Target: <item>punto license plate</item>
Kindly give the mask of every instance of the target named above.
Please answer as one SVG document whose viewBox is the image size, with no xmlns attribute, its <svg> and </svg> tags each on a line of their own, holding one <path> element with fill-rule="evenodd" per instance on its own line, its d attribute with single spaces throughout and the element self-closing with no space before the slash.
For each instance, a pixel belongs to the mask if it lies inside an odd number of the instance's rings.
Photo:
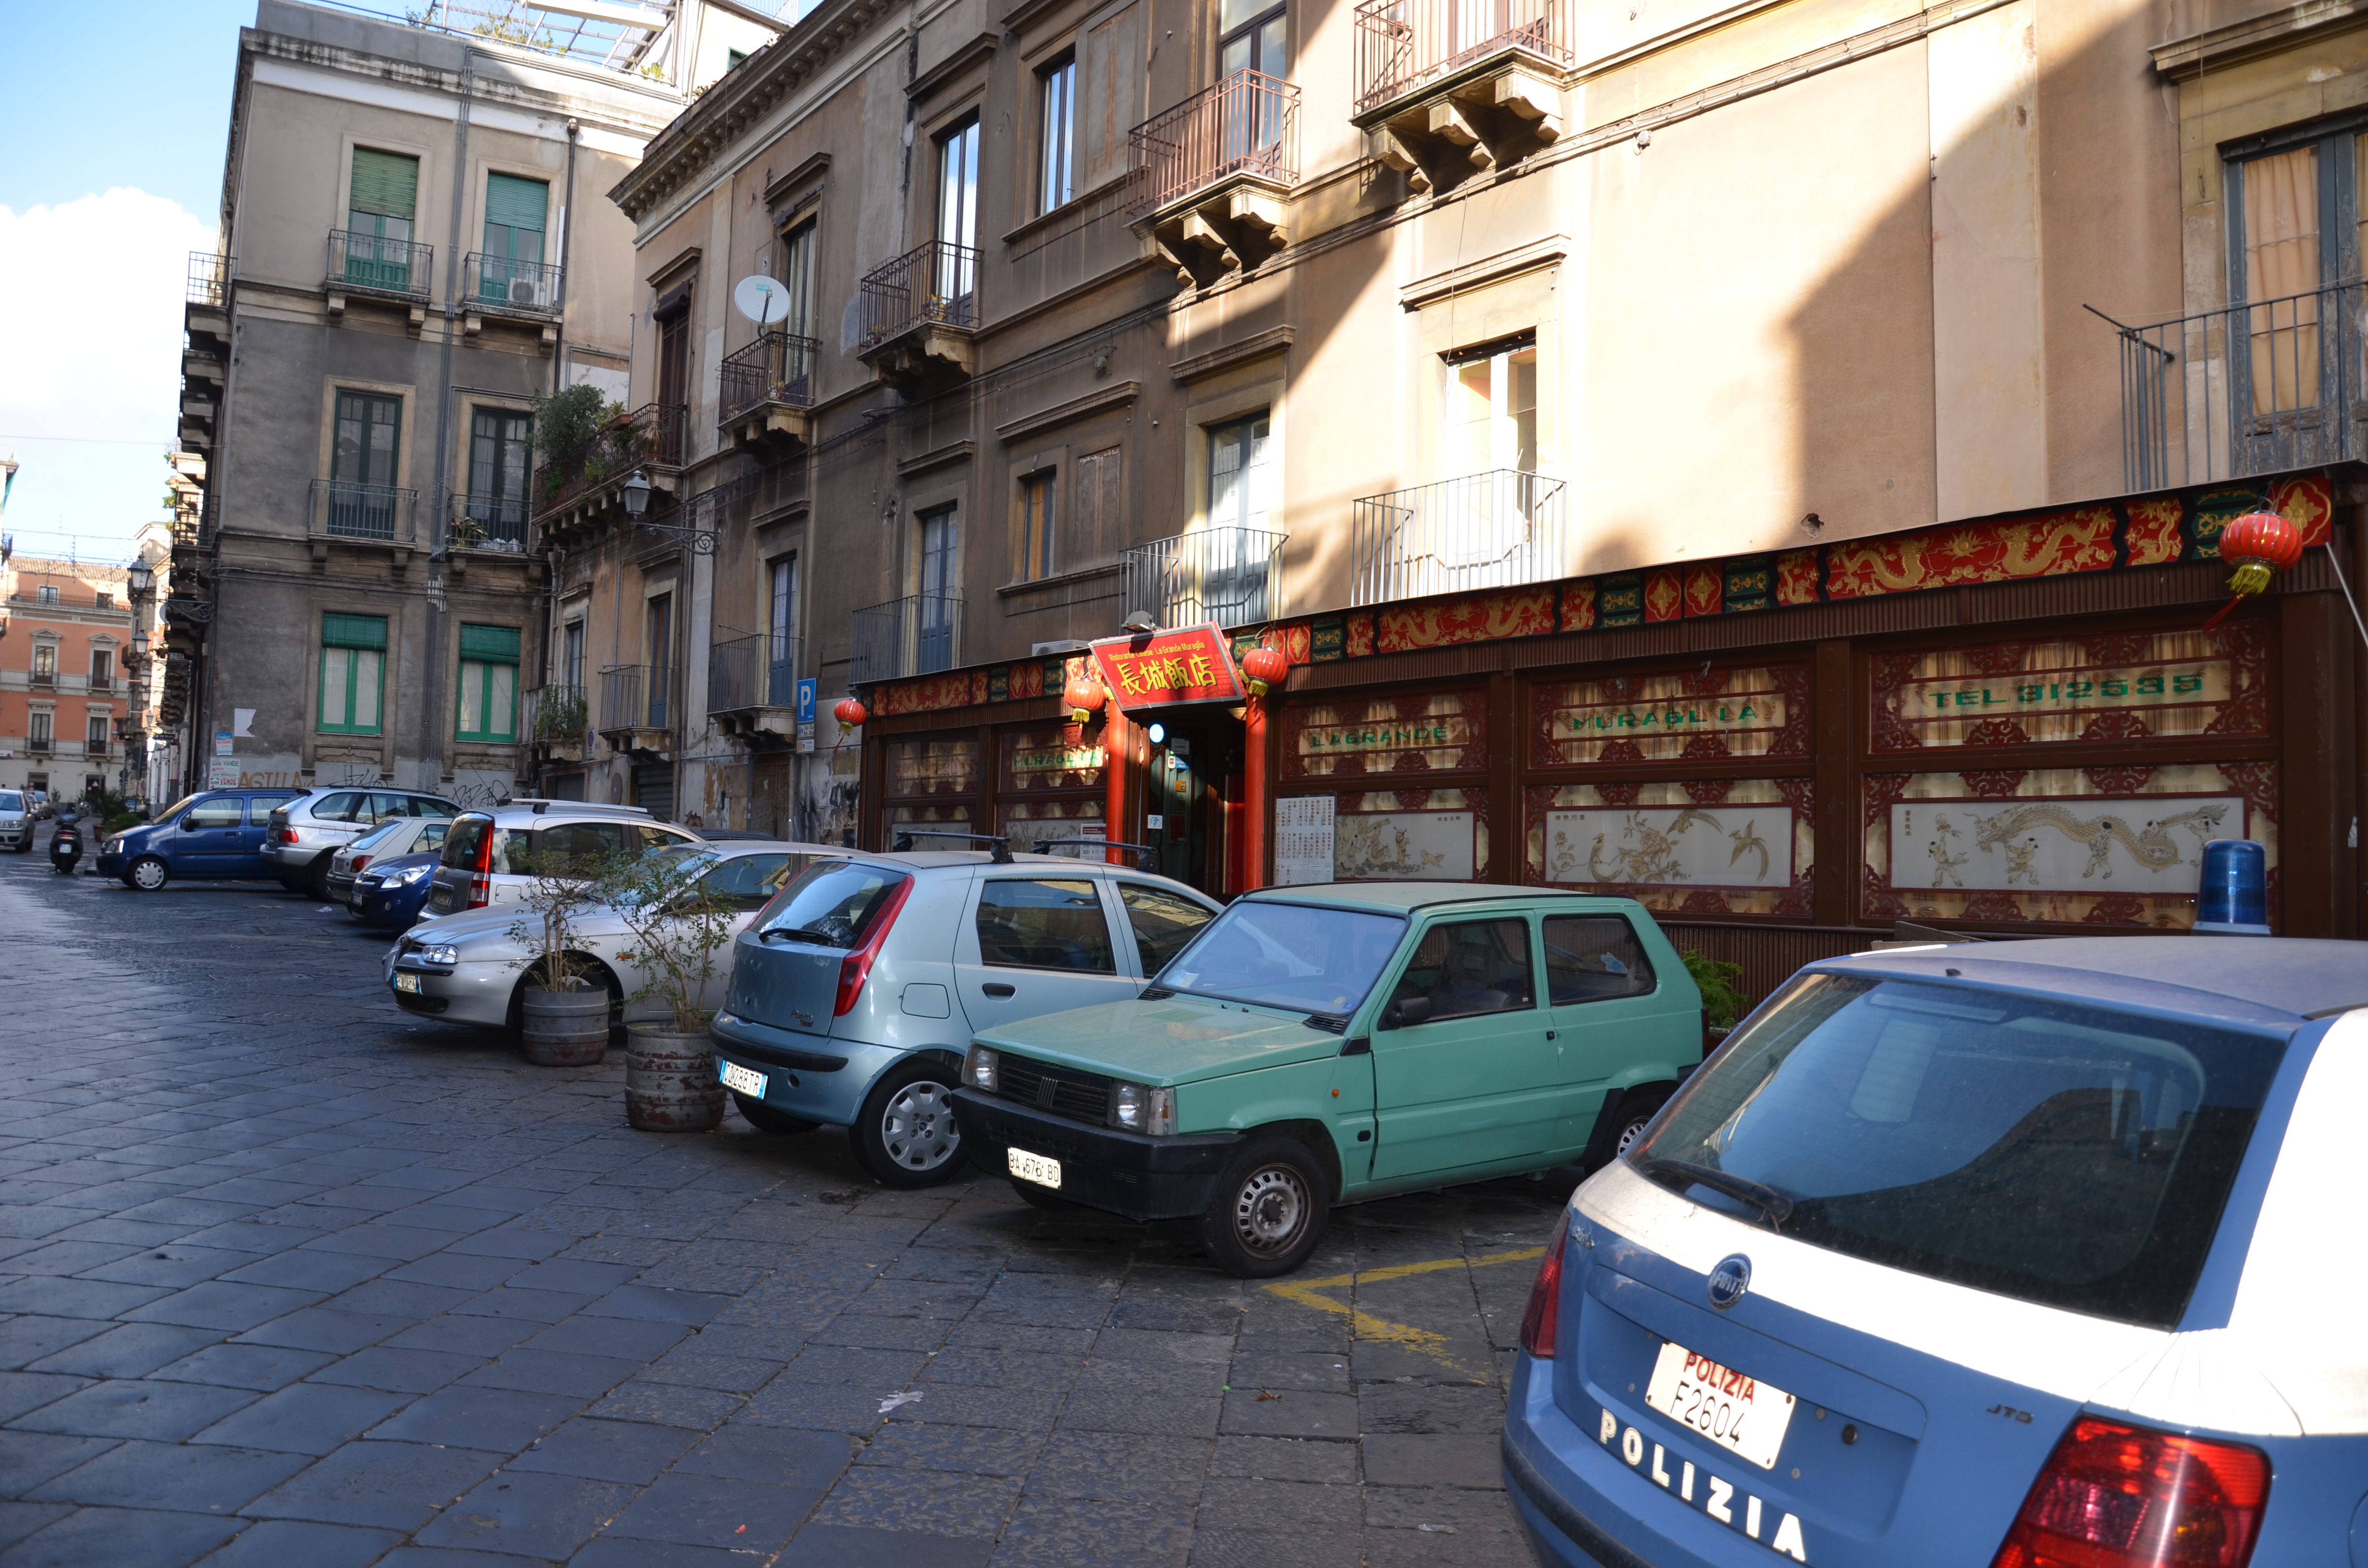
<svg viewBox="0 0 2368 1568">
<path fill-rule="evenodd" d="M 727 1088 L 762 1099 L 766 1093 L 768 1081 L 766 1074 L 727 1061 L 720 1064 L 720 1080 Z"/>
<path fill-rule="evenodd" d="M 1794 1396 L 1753 1378 L 1720 1365 L 1671 1341 L 1662 1345 L 1645 1395 L 1646 1404 L 1763 1469 L 1773 1469 L 1795 1404 Z"/>
<path fill-rule="evenodd" d="M 1009 1172 L 1013 1176 L 1055 1189 L 1062 1186 L 1062 1167 L 1058 1161 L 1016 1148 L 1008 1149 L 1008 1165 Z"/>
<path fill-rule="evenodd" d="M 422 994 L 422 978 L 416 973 L 398 971 L 393 978 L 394 990 L 410 994 Z"/>
</svg>

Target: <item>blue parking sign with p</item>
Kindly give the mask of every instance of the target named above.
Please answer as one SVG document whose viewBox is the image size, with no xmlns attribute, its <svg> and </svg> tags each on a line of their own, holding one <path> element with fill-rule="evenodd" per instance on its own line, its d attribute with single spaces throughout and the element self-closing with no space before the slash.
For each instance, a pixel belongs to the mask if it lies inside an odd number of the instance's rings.
<svg viewBox="0 0 2368 1568">
<path fill-rule="evenodd" d="M 798 680 L 796 687 L 796 722 L 802 725 L 815 722 L 818 681 L 814 676 Z"/>
</svg>

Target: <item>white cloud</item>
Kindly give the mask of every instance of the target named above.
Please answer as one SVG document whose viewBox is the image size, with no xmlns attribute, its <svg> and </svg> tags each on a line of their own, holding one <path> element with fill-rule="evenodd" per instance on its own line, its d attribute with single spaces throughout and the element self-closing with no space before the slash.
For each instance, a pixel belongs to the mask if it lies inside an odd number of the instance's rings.
<svg viewBox="0 0 2368 1568">
<path fill-rule="evenodd" d="M 120 556 L 106 540 L 128 540 L 141 524 L 160 516 L 166 472 L 161 455 L 176 437 L 183 299 L 188 254 L 211 249 L 215 227 L 166 199 L 122 187 L 53 207 L 0 208 L 0 452 L 13 449 L 21 465 L 2 528 L 29 554 L 66 553 L 65 535 L 82 536 L 79 554 Z"/>
</svg>

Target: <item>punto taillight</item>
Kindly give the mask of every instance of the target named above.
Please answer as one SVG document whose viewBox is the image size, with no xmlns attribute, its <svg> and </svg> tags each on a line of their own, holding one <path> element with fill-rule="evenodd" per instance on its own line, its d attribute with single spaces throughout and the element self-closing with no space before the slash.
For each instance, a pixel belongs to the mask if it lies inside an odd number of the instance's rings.
<svg viewBox="0 0 2368 1568">
<path fill-rule="evenodd" d="M 849 953 L 842 960 L 834 1006 L 834 1017 L 845 1017 L 858 1003 L 870 971 L 883 947 L 889 932 L 913 890 L 916 879 L 906 876 L 875 920 L 871 934 L 860 948 Z"/>
<path fill-rule="evenodd" d="M 2034 1483 L 1991 1568 L 2245 1568 L 2253 1549 L 2271 1478 L 2265 1454 L 2248 1446 L 2191 1437 L 2084 1415 L 2066 1433 Z"/>
</svg>

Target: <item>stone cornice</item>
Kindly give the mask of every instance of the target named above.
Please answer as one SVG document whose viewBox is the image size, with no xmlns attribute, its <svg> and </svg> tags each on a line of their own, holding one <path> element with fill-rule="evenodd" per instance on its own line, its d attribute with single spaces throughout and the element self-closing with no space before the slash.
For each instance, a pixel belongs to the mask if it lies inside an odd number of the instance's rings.
<svg viewBox="0 0 2368 1568">
<path fill-rule="evenodd" d="M 765 47 L 717 82 L 649 144 L 639 165 L 609 192 L 610 198 L 636 223 L 668 197 L 692 183 L 741 137 L 891 11 L 892 0 L 829 0 L 784 37 Z"/>
<path fill-rule="evenodd" d="M 2166 78 L 2184 82 L 2200 76 L 2203 72 L 2271 54 L 2341 31 L 2368 26 L 2368 15 L 2347 0 L 2305 0 L 2264 15 L 2153 47 L 2149 51 L 2156 70 Z"/>
</svg>

